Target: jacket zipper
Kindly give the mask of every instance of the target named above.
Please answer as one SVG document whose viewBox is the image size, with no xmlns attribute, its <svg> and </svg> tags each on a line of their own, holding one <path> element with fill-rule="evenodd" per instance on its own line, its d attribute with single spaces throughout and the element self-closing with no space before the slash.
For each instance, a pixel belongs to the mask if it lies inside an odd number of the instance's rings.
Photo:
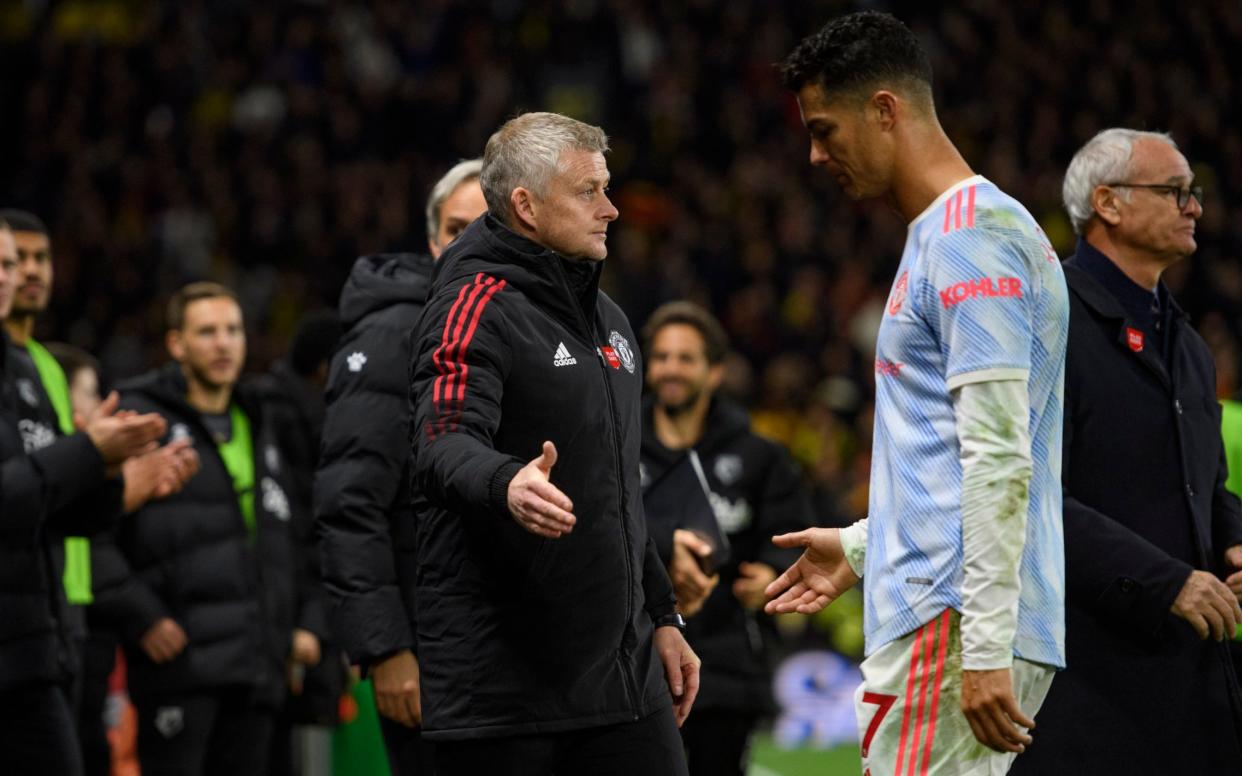
<svg viewBox="0 0 1242 776">
<path fill-rule="evenodd" d="M 563 286 L 590 345 L 595 349 L 606 394 L 616 464 L 618 513 L 627 578 L 625 615 L 622 631 L 622 643 L 617 646 L 616 658 L 623 677 L 623 683 L 635 720 L 639 720 L 636 683 L 625 659 L 624 635 L 633 620 L 634 571 L 631 559 L 631 540 L 626 527 L 622 481 L 624 473 L 621 469 L 622 451 L 617 426 L 616 404 L 608 373 L 609 368 L 594 335 L 594 329 L 586 319 L 585 314 L 570 285 L 564 268 L 559 261 L 554 261 Z"/>
</svg>

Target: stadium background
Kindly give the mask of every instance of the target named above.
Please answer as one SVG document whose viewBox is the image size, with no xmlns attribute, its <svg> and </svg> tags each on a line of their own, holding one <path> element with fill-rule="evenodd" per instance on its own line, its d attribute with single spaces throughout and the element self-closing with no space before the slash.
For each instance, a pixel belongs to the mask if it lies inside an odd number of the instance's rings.
<svg viewBox="0 0 1242 776">
<path fill-rule="evenodd" d="M 240 289 L 250 335 L 250 369 L 263 370 L 283 352 L 301 312 L 334 304 L 353 257 L 370 251 L 425 249 L 422 207 L 431 184 L 454 160 L 479 155 L 490 131 L 521 110 L 554 110 L 603 126 L 612 138 L 612 194 L 622 214 L 611 235 L 606 287 L 638 325 L 661 301 L 685 297 L 704 303 L 724 320 L 737 348 L 728 384 L 752 408 L 757 427 L 785 443 L 804 466 L 824 523 L 848 523 L 866 510 L 874 331 L 905 234 L 899 219 L 879 203 L 850 204 L 826 176 L 811 169 L 795 102 L 781 89 L 773 66 L 799 39 L 838 13 L 866 6 L 893 11 L 917 32 L 932 55 L 941 120 L 970 163 L 1029 207 L 1063 256 L 1075 243 L 1059 199 L 1062 173 L 1073 151 L 1100 128 L 1122 126 L 1171 131 L 1207 190 L 1197 255 L 1168 274 L 1170 285 L 1218 355 L 1221 397 L 1236 390 L 1236 340 L 1242 327 L 1242 139 L 1233 124 L 1242 112 L 1242 82 L 1230 57 L 1242 43 L 1242 5 L 1232 0 L 1188 3 L 1094 0 L 1070 4 L 968 0 L 953 4 L 601 0 L 454 2 L 450 0 L 256 3 L 233 0 L 47 2 L 0 0 L 0 200 L 41 214 L 52 228 L 58 280 L 39 338 L 72 342 L 100 356 L 108 378 L 126 377 L 162 359 L 163 302 L 169 291 L 190 280 L 212 277 Z M 807 640 L 830 644 L 828 632 L 812 630 Z"/>
</svg>

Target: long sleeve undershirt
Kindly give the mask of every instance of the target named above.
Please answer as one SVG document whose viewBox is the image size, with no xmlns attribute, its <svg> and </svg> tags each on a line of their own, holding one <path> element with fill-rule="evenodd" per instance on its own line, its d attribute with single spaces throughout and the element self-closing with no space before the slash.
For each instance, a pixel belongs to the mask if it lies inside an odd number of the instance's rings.
<svg viewBox="0 0 1242 776">
<path fill-rule="evenodd" d="M 963 668 L 973 670 L 1010 668 L 1020 589 L 1019 571 L 1025 540 L 1032 466 L 1029 426 L 1029 398 L 1025 380 L 1009 379 L 965 383 L 952 391 L 962 470 L 961 512 L 964 574 L 961 593 Z M 846 559 L 854 572 L 862 577 L 866 551 L 867 519 L 862 519 L 839 533 Z"/>
</svg>

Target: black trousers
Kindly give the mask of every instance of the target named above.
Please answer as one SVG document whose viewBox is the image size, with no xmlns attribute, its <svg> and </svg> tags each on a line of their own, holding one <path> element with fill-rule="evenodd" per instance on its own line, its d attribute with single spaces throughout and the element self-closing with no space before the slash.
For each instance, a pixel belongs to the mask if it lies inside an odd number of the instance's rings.
<svg viewBox="0 0 1242 776">
<path fill-rule="evenodd" d="M 13 776 L 44 776 L 48 774 L 82 776 L 82 765 L 71 706 L 66 689 L 54 684 L 38 684 L 0 692 L 0 770 Z"/>
<path fill-rule="evenodd" d="M 671 706 L 643 719 L 633 722 L 569 732 L 462 741 L 436 742 L 436 776 L 494 776 L 499 773 L 511 776 L 687 776 L 686 761 Z"/>
<path fill-rule="evenodd" d="M 255 705 L 250 687 L 213 689 L 192 693 L 171 693 L 133 696 L 133 701 L 138 713 L 138 755 L 143 776 L 262 776 L 266 774 L 276 710 L 267 706 Z"/>
<path fill-rule="evenodd" d="M 434 744 L 421 738 L 421 730 L 409 728 L 379 714 L 380 725 L 392 776 L 431 776 L 435 773 Z"/>
<path fill-rule="evenodd" d="M 80 697 L 78 701 L 78 729 L 83 761 L 86 776 L 108 776 L 111 771 L 111 753 L 104 716 L 107 702 L 109 676 L 114 666 L 117 643 L 114 636 L 92 632 L 87 638 L 84 645 Z"/>
<path fill-rule="evenodd" d="M 728 710 L 693 710 L 680 730 L 687 752 L 690 776 L 745 776 L 749 762 L 752 733 L 759 719 L 754 713 Z"/>
</svg>

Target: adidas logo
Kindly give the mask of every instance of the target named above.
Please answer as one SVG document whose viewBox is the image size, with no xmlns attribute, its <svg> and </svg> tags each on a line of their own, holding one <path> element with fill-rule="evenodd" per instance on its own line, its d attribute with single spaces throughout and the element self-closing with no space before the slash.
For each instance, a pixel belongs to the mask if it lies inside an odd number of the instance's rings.
<svg viewBox="0 0 1242 776">
<path fill-rule="evenodd" d="M 570 354 L 562 341 L 558 346 L 554 355 L 554 366 L 559 367 L 578 364 L 577 359 Z"/>
</svg>

